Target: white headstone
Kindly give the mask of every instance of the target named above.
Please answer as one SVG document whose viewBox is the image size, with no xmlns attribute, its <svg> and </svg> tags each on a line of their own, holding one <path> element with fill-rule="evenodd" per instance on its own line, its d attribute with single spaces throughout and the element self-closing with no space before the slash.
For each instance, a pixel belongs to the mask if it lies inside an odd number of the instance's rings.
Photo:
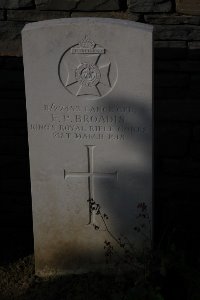
<svg viewBox="0 0 200 300">
<path fill-rule="evenodd" d="M 27 108 L 32 197 L 36 273 L 43 275 L 53 272 L 62 273 L 75 273 L 106 269 L 104 242 L 109 240 L 115 248 L 119 246 L 115 239 L 127 237 L 138 249 L 145 243 L 143 236 L 134 229 L 141 221 L 138 217 L 138 209 L 143 208 L 142 203 L 146 204 L 151 217 L 152 186 L 152 26 L 127 21 L 89 18 L 54 20 L 27 24 L 22 32 Z M 147 235 L 151 230 L 151 220 L 149 224 L 144 229 Z"/>
</svg>

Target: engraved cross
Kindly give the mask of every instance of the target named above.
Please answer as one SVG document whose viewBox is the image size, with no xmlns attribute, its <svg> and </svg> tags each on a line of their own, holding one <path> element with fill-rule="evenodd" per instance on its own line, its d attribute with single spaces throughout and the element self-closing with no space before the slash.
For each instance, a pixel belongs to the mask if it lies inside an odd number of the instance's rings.
<svg viewBox="0 0 200 300">
<path fill-rule="evenodd" d="M 92 223 L 92 214 L 91 203 L 94 199 L 94 179 L 95 177 L 108 178 L 117 178 L 117 171 L 110 173 L 108 173 L 94 172 L 94 148 L 97 146 L 91 145 L 87 145 L 85 146 L 87 149 L 88 167 L 88 171 L 86 172 L 66 172 L 68 171 L 64 170 L 64 179 L 66 179 L 66 180 L 71 177 L 77 178 L 84 177 L 88 178 L 88 184 L 89 200 L 88 198 L 89 206 L 89 220 L 88 225 Z"/>
</svg>

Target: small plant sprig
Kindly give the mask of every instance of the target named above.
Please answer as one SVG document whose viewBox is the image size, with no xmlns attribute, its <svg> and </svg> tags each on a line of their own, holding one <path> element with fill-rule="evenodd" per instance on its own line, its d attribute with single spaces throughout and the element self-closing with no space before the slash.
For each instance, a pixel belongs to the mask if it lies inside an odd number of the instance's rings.
<svg viewBox="0 0 200 300">
<path fill-rule="evenodd" d="M 97 215 L 99 215 L 101 219 L 102 220 L 105 227 L 105 229 L 109 234 L 115 241 L 120 247 L 122 247 L 121 240 L 116 237 L 111 231 L 108 226 L 107 221 L 109 218 L 107 214 L 102 212 L 101 210 L 101 206 L 97 203 L 93 200 L 95 199 L 90 199 L 89 201 L 88 199 L 90 206 L 90 214 L 92 215 L 94 212 Z M 98 225 L 94 224 L 92 224 L 95 230 L 99 230 L 101 228 Z"/>
<path fill-rule="evenodd" d="M 124 264 L 128 266 L 138 273 L 143 273 L 146 279 L 149 273 L 150 261 L 149 255 L 150 257 L 150 251 L 146 249 L 141 253 L 139 254 L 134 245 L 128 238 L 122 235 L 118 237 L 112 232 L 108 225 L 109 216 L 106 213 L 102 212 L 100 204 L 96 203 L 93 198 L 89 201 L 90 205 L 90 213 L 93 214 L 99 215 L 103 223 L 104 228 L 112 239 L 115 245 L 111 241 L 105 240 L 104 243 L 104 247 L 105 253 L 106 263 L 110 263 L 112 262 L 117 266 Z M 137 217 L 138 220 L 140 220 L 139 224 L 133 228 L 136 232 L 143 235 L 147 239 L 151 239 L 151 233 L 148 237 L 144 231 L 146 228 L 146 223 L 148 223 L 151 228 L 151 222 L 147 206 L 144 202 L 140 202 L 142 203 L 138 203 L 137 208 L 139 211 Z M 94 230 L 99 230 L 100 226 L 93 224 Z M 143 258 L 142 260 L 141 255 Z"/>
<path fill-rule="evenodd" d="M 139 211 L 137 217 L 136 217 L 139 221 L 138 225 L 134 227 L 134 230 L 139 233 L 143 235 L 149 242 L 152 240 L 151 223 L 150 214 L 149 216 L 148 208 L 145 202 L 140 202 L 142 203 L 138 203 L 137 208 Z M 145 230 L 148 224 L 149 233 L 147 235 L 144 231 L 144 228 Z"/>
</svg>

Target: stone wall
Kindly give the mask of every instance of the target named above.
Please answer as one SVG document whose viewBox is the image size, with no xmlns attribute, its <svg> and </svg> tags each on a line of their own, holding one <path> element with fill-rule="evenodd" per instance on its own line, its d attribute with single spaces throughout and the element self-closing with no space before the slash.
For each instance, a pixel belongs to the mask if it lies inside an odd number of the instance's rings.
<svg viewBox="0 0 200 300">
<path fill-rule="evenodd" d="M 200 17 L 200 0 L 155 0 L 50 0 L 0 0 L 0 103 L 1 107 L 0 128 L 1 136 L 0 159 L 1 184 L 0 224 L 1 240 L 4 246 L 0 249 L 0 257 L 4 260 L 17 254 L 19 256 L 33 250 L 31 204 L 26 116 L 23 69 L 20 32 L 26 22 L 33 22 L 47 19 L 91 16 L 102 17 L 122 18 L 154 25 L 154 46 L 155 50 L 154 77 L 154 84 L 155 100 L 154 104 L 155 118 L 155 195 L 155 237 L 158 241 L 164 229 L 168 228 L 168 232 L 173 232 L 171 239 L 189 254 L 198 252 L 200 248 L 197 242 L 200 236 L 199 216 L 200 139 Z"/>
</svg>

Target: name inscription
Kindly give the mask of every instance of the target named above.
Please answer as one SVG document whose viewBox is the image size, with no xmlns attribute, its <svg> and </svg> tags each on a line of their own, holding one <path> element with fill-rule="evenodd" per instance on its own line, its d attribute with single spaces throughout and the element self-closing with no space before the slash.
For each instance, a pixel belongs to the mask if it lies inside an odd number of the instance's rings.
<svg viewBox="0 0 200 300">
<path fill-rule="evenodd" d="M 58 139 L 81 140 L 98 140 L 119 141 L 128 139 L 136 135 L 142 134 L 143 135 L 148 133 L 147 128 L 142 125 L 142 121 L 138 116 L 136 108 L 133 106 L 125 106 L 121 105 L 117 106 L 80 106 L 76 105 L 66 106 L 61 106 L 53 103 L 51 104 L 44 104 L 43 110 L 45 122 L 30 123 L 30 130 L 35 134 L 50 134 L 53 138 Z"/>
</svg>

